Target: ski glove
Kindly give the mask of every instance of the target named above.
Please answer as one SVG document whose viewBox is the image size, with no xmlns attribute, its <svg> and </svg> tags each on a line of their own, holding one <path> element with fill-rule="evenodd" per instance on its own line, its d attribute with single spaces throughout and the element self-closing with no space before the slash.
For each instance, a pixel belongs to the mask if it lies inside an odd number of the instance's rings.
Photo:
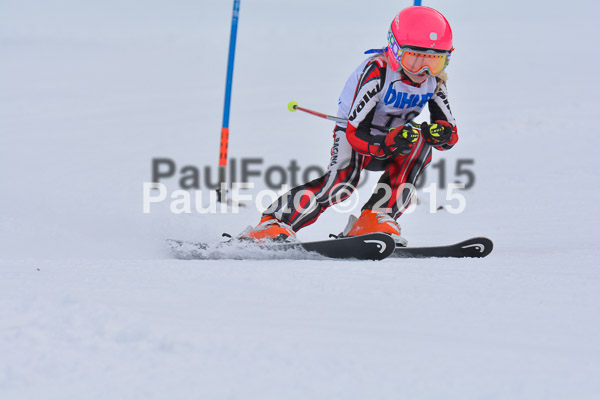
<svg viewBox="0 0 600 400">
<path fill-rule="evenodd" d="M 448 143 L 452 139 L 453 129 L 452 125 L 449 122 L 441 120 L 437 120 L 431 124 L 424 122 L 421 125 L 421 129 L 422 135 L 425 141 L 429 144 L 435 146 L 439 146 Z"/>
<path fill-rule="evenodd" d="M 387 157 L 394 156 L 399 154 L 404 155 L 409 153 L 418 140 L 419 136 L 419 131 L 411 125 L 407 124 L 390 130 L 390 131 L 386 136 L 384 141 L 381 145 L 381 149 Z"/>
</svg>

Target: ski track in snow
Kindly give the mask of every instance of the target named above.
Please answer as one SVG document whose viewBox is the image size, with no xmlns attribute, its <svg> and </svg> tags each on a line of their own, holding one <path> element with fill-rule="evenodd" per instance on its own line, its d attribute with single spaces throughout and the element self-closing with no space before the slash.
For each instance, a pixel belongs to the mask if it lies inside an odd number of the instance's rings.
<svg viewBox="0 0 600 400">
<path fill-rule="evenodd" d="M 0 13 L 3 74 L 0 83 L 0 182 L 0 244 L 0 399 L 239 399 L 376 398 L 387 399 L 597 399 L 600 395 L 600 302 L 598 182 L 600 137 L 589 130 L 600 107 L 589 71 L 572 71 L 572 57 L 556 57 L 557 50 L 584 55 L 590 66 L 600 59 L 592 50 L 599 4 L 585 0 L 576 7 L 562 2 L 423 2 L 442 11 L 453 25 L 456 49 L 449 70 L 449 95 L 461 139 L 451 152 L 434 154 L 434 162 L 446 159 L 446 181 L 454 182 L 457 159 L 473 159 L 476 179 L 463 214 L 428 213 L 427 194 L 421 194 L 422 205 L 399 221 L 410 245 L 448 244 L 481 234 L 494 240 L 494 252 L 485 259 L 386 260 L 379 262 L 320 260 L 174 260 L 164 240 L 218 241 L 222 232 L 236 234 L 257 221 L 261 212 L 251 204 L 238 213 L 174 215 L 167 203 L 153 204 L 151 214 L 142 214 L 142 183 L 150 180 L 152 157 L 172 158 L 178 165 L 211 166 L 217 162 L 231 2 L 152 2 L 106 0 L 96 5 L 67 0 L 60 3 L 6 0 Z M 285 109 L 290 100 L 327 113 L 335 113 L 336 99 L 349 73 L 363 60 L 362 51 L 385 44 L 386 26 L 402 4 L 373 0 L 367 19 L 362 1 L 281 3 L 261 0 L 242 3 L 232 105 L 230 156 L 238 158 L 263 157 L 262 171 L 271 165 L 325 165 L 329 156 L 332 124 Z M 342 230 L 349 216 L 329 210 L 313 225 L 298 233 L 301 240 L 317 240 Z M 362 205 L 378 177 L 371 172 L 367 184 L 350 200 Z M 438 189 L 437 205 L 457 205 Z M 178 189 L 179 175 L 164 182 L 170 190 Z M 428 168 L 428 183 L 439 174 L 439 169 Z"/>
</svg>

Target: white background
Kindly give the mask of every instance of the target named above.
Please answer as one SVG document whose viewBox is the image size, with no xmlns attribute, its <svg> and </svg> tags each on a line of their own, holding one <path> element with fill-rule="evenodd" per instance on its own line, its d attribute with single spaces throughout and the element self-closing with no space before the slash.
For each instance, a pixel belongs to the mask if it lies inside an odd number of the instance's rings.
<svg viewBox="0 0 600 400">
<path fill-rule="evenodd" d="M 142 214 L 142 183 L 150 180 L 152 157 L 166 157 L 203 169 L 217 164 L 232 1 L 64 1 L 3 0 L 0 4 L 0 395 L 3 399 L 232 398 L 591 399 L 600 396 L 600 273 L 598 269 L 598 150 L 597 17 L 600 7 L 593 1 L 424 2 L 442 11 L 453 26 L 455 51 L 448 69 L 450 99 L 461 139 L 451 152 L 434 154 L 434 162 L 445 157 L 449 182 L 458 158 L 475 159 L 476 186 L 464 193 L 468 204 L 463 214 L 428 213 L 427 202 L 399 221 L 410 245 L 446 244 L 482 234 L 495 240 L 495 251 L 485 260 L 291 261 L 174 261 L 164 245 L 165 238 L 214 241 L 225 231 L 234 234 L 257 222 L 261 211 L 249 206 L 238 214 L 171 214 L 168 202 L 153 205 L 150 214 Z M 328 164 L 333 124 L 304 114 L 287 112 L 289 100 L 335 115 L 339 92 L 367 49 L 384 46 L 390 20 L 408 1 L 243 1 L 241 5 L 231 117 L 230 157 L 262 157 L 266 166 L 297 160 L 301 167 Z M 342 230 L 348 215 L 330 211 L 298 235 L 303 240 L 318 239 Z M 358 202 L 365 202 L 378 176 L 371 174 Z M 178 189 L 177 177 L 164 182 L 170 190 Z M 447 204 L 439 190 L 438 204 Z"/>
</svg>

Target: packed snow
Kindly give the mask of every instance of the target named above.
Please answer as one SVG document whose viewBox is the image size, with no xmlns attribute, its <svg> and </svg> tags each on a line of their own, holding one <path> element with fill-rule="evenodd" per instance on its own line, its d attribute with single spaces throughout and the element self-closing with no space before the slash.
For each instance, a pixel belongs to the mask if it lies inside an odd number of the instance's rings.
<svg viewBox="0 0 600 400">
<path fill-rule="evenodd" d="M 434 164 L 445 159 L 445 183 L 465 180 L 456 171 L 459 160 L 473 160 L 474 185 L 463 192 L 467 207 L 459 214 L 449 212 L 456 204 L 439 182 L 440 167 L 428 169 L 425 185 L 438 183 L 432 214 L 429 194 L 419 191 L 420 205 L 398 220 L 410 245 L 450 244 L 477 235 L 494 239 L 494 252 L 485 259 L 389 259 L 379 262 L 319 260 L 175 260 L 165 244 L 167 238 L 217 242 L 222 232 L 236 234 L 259 220 L 261 210 L 251 200 L 234 213 L 173 213 L 170 200 L 150 204 L 150 213 L 143 213 L 144 182 L 151 182 L 152 159 L 167 158 L 176 162 L 176 176 L 162 180 L 170 194 L 179 188 L 182 167 L 195 165 L 201 172 L 201 202 L 206 203 L 205 167 L 211 167 L 210 181 L 216 180 L 232 2 L 109 0 L 103 2 L 4 0 L 0 4 L 0 183 L 0 399 L 368 399 L 597 399 L 600 395 L 600 305 L 598 150 L 600 146 L 596 117 L 600 106 L 596 76 L 599 3 L 591 1 L 422 2 L 441 11 L 453 25 L 455 49 L 448 71 L 450 100 L 461 140 L 449 153 L 434 152 Z M 241 159 L 263 159 L 251 167 L 262 175 L 250 179 L 256 186 L 241 193 L 254 196 L 266 187 L 264 175 L 267 168 L 297 162 L 300 176 L 311 166 L 327 167 L 333 123 L 286 109 L 289 101 L 331 114 L 336 113 L 337 99 L 347 77 L 365 57 L 363 51 L 385 45 L 387 29 L 395 13 L 412 2 L 342 0 L 285 2 L 257 0 L 241 2 L 234 80 L 229 155 L 237 160 L 238 176 Z M 316 223 L 298 233 L 301 240 L 317 240 L 344 229 L 349 213 L 329 209 Z M 378 178 L 373 172 L 351 200 L 356 215 Z"/>
</svg>

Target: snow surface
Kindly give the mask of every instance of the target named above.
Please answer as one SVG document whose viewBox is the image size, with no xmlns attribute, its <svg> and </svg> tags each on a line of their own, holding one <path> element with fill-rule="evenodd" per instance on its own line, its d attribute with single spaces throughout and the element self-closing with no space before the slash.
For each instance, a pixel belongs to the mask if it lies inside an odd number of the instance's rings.
<svg viewBox="0 0 600 400">
<path fill-rule="evenodd" d="M 600 397 L 600 311 L 598 150 L 598 86 L 596 76 L 599 3 L 592 1 L 423 2 L 442 11 L 453 25 L 456 50 L 448 71 L 451 106 L 459 124 L 461 140 L 452 151 L 433 156 L 446 159 L 448 181 L 453 181 L 456 159 L 475 159 L 476 186 L 464 193 L 468 205 L 462 214 L 428 213 L 427 201 L 399 221 L 411 245 L 444 244 L 483 234 L 495 240 L 494 252 L 483 260 L 385 260 L 381 262 L 271 260 L 178 261 L 169 255 L 164 239 L 213 240 L 224 231 L 235 233 L 256 222 L 261 211 L 249 206 L 238 214 L 172 214 L 168 202 L 152 205 L 151 214 L 142 213 L 142 183 L 150 180 L 152 157 L 171 157 L 178 165 L 213 166 L 217 163 L 232 2 L 106 0 L 102 2 L 5 0 L 0 3 L 0 183 L 0 399 L 239 399 L 375 398 L 386 399 L 596 399 Z M 236 158 L 263 157 L 263 168 L 296 159 L 301 167 L 328 163 L 332 124 L 316 118 L 286 111 L 289 101 L 334 114 L 340 89 L 367 49 L 384 45 L 388 24 L 398 10 L 412 2 L 338 0 L 289 2 L 242 1 L 232 107 L 230 155 Z M 298 235 L 305 241 L 343 230 L 348 215 L 331 211 Z M 357 202 L 364 202 L 377 178 L 372 173 Z M 165 181 L 170 191 L 179 188 L 176 178 Z M 437 203 L 447 204 L 440 189 Z"/>
</svg>

